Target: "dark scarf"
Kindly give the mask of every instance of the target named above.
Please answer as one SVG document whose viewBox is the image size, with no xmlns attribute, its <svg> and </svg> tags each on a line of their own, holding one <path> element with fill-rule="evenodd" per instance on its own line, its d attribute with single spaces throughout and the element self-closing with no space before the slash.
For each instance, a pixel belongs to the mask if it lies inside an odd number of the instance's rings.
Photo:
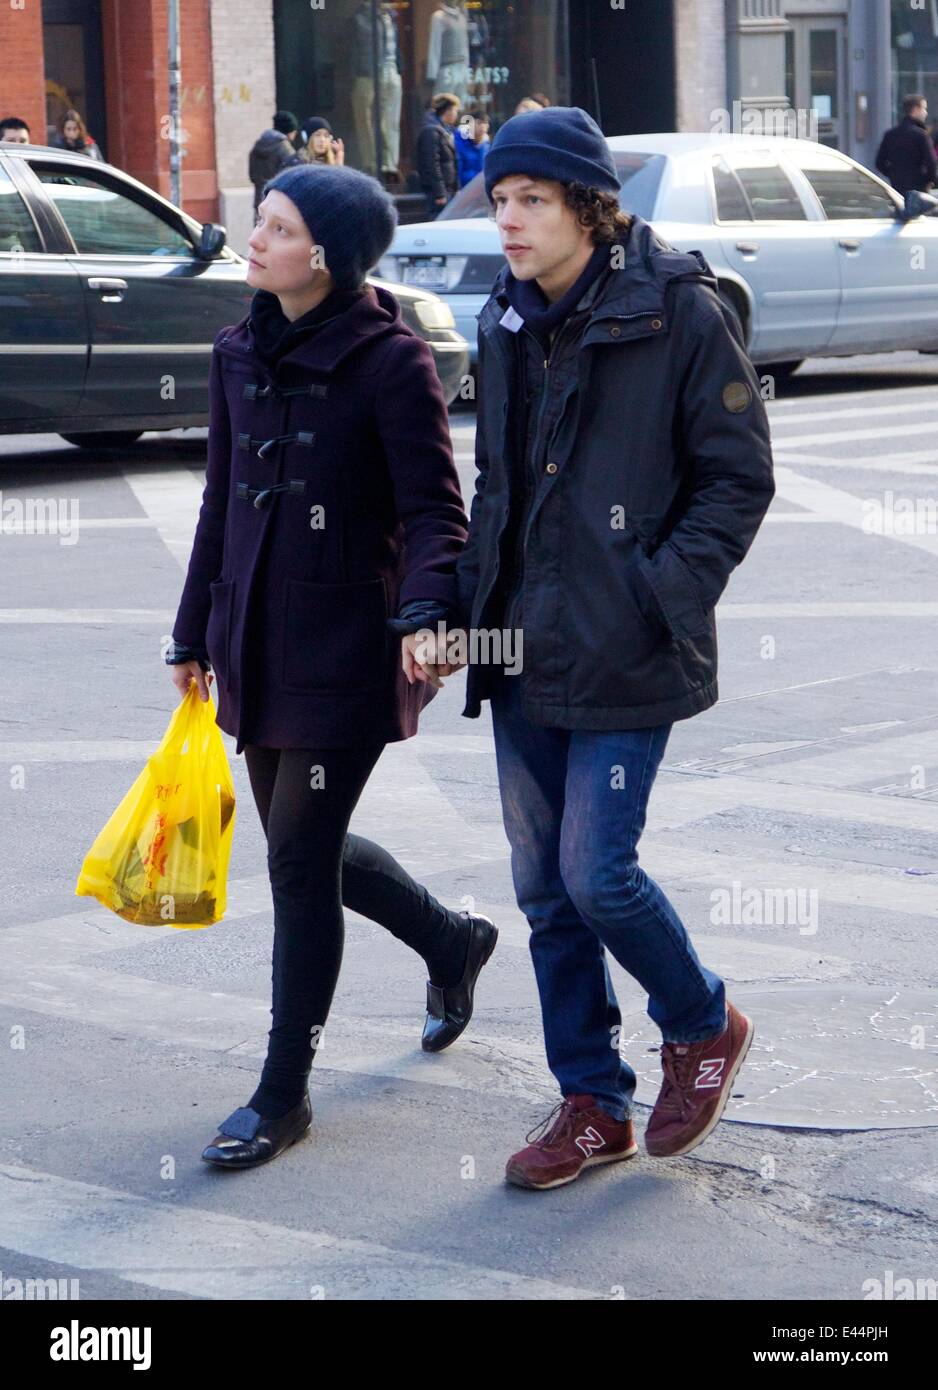
<svg viewBox="0 0 938 1390">
<path fill-rule="evenodd" d="M 257 354 L 267 365 L 272 366 L 300 340 L 321 325 L 343 313 L 368 291 L 365 286 L 355 290 L 333 289 L 322 302 L 292 322 L 284 315 L 278 297 L 269 291 L 257 288 L 252 299 L 250 317 Z"/>
<path fill-rule="evenodd" d="M 536 280 L 518 281 L 509 268 L 506 278 L 505 288 L 510 304 L 532 330 L 540 336 L 550 333 L 568 317 L 588 288 L 610 264 L 612 243 L 601 243 L 595 247 L 591 257 L 578 279 L 564 295 L 551 304 Z"/>
</svg>

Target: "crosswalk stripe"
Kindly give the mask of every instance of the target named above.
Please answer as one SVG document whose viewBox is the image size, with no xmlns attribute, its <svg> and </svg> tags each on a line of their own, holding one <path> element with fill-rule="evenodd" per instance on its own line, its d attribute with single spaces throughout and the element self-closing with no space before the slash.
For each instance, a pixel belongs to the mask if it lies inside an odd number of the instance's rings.
<svg viewBox="0 0 938 1390">
<path fill-rule="evenodd" d="M 887 403 L 902 402 L 914 406 L 920 401 L 938 406 L 938 385 L 926 381 L 922 385 L 904 386 L 892 386 L 885 392 L 880 386 L 865 390 L 824 392 L 823 400 L 835 410 L 842 406 L 845 410 L 855 408 L 864 411 L 877 408 L 886 399 Z M 782 413 L 798 414 L 804 409 L 807 397 L 799 396 L 785 396 L 767 403 L 769 414 Z"/>
<path fill-rule="evenodd" d="M 888 473 L 901 473 L 913 476 L 938 476 L 938 464 L 927 461 L 935 456 L 932 450 L 927 455 L 921 452 L 901 454 L 884 453 L 873 457 L 848 457 L 817 455 L 807 455 L 794 452 L 787 452 L 784 446 L 772 450 L 775 464 L 790 464 L 796 468 L 800 466 L 821 467 Z"/>
<path fill-rule="evenodd" d="M 165 545 L 183 570 L 187 569 L 204 489 L 204 477 L 189 469 L 177 469 L 160 472 L 143 472 L 125 468 L 122 473 L 150 522 L 156 526 Z"/>
<path fill-rule="evenodd" d="M 0 1164 L 4 1246 L 26 1255 L 83 1270 L 105 1270 L 126 1281 L 167 1292 L 211 1299 L 264 1300 L 315 1298 L 387 1298 L 465 1299 L 467 1289 L 478 1299 L 571 1300 L 596 1299 L 602 1292 L 530 1275 L 427 1254 L 409 1244 L 400 1250 L 378 1242 L 338 1236 L 324 1229 L 300 1229 L 302 1216 L 288 1226 L 185 1205 L 177 1209 L 166 1202 L 12 1163 Z M 316 1169 L 314 1114 L 312 1144 L 306 1138 L 276 1161 L 288 1167 Z"/>
<path fill-rule="evenodd" d="M 845 430 L 837 430 L 826 433 L 814 433 L 791 435 L 784 435 L 780 440 L 786 448 L 807 447 L 859 441 L 882 437 L 895 438 L 924 434 L 933 435 L 935 428 L 934 419 L 926 419 L 916 423 L 874 426 Z M 800 421 L 793 422 L 798 425 Z"/>
<path fill-rule="evenodd" d="M 906 416 L 920 412 L 929 412 L 933 417 L 936 406 L 935 397 L 925 398 L 917 397 L 913 401 L 907 399 L 895 404 L 890 396 L 889 401 L 868 405 L 860 409 L 848 406 L 844 408 L 835 407 L 816 411 L 802 410 L 793 415 L 792 419 L 769 412 L 773 427 L 777 424 L 809 424 L 847 419 L 866 418 L 876 419 L 887 416 Z"/>
<path fill-rule="evenodd" d="M 165 623 L 172 620 L 175 615 L 168 610 L 156 609 L 87 608 L 83 609 L 36 608 L 14 608 L 0 609 L 0 624 L 82 624 L 87 625 L 110 624 L 128 624 Z"/>
<path fill-rule="evenodd" d="M 857 618 L 867 619 L 886 618 L 904 620 L 923 619 L 938 616 L 938 601 L 872 600 L 829 602 L 821 601 L 738 603 L 721 602 L 716 609 L 716 620 L 747 621 L 760 618 L 795 618 L 800 619 Z M 830 516 L 819 519 L 830 521 Z"/>
<path fill-rule="evenodd" d="M 875 539 L 880 538 L 869 530 L 870 514 L 865 505 L 865 499 L 816 479 L 806 477 L 785 466 L 776 466 L 775 471 L 777 495 L 788 502 L 797 504 L 827 517 L 832 521 L 855 528 Z M 887 538 L 938 556 L 938 531 L 921 531 L 912 532 L 898 531 L 894 534 L 890 533 Z"/>
</svg>

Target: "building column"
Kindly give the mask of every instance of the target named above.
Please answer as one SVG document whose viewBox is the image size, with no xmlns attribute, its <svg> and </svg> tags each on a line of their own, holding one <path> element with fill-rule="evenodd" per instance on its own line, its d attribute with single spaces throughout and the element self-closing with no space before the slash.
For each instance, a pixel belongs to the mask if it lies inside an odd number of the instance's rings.
<svg viewBox="0 0 938 1390">
<path fill-rule="evenodd" d="M 276 107 L 276 93 L 273 0 L 256 0 L 248 6 L 244 0 L 211 0 L 211 25 L 216 157 L 220 221 L 227 227 L 229 245 L 242 255 L 247 254 L 247 243 L 254 226 L 253 189 L 248 176 L 249 153 L 260 134 L 271 126 Z M 296 113 L 302 121 L 306 112 Z"/>
<path fill-rule="evenodd" d="M 171 196 L 170 174 L 168 40 L 168 0 L 102 0 L 102 33 L 106 79 L 110 161 L 167 198 Z M 182 77 L 180 120 L 186 135 L 186 152 L 183 163 L 182 196 L 184 210 L 201 221 L 214 221 L 218 216 L 211 92 L 210 0 L 189 0 L 180 6 Z"/>
<path fill-rule="evenodd" d="M 46 141 L 46 123 L 43 32 L 41 6 L 32 0 L 10 0 L 0 6 L 0 52 L 3 64 L 2 116 L 18 116 L 28 124 L 33 143 L 44 145 Z"/>
<path fill-rule="evenodd" d="M 726 40 L 724 0 L 674 0 L 675 48 L 675 67 L 677 130 L 683 132 L 710 132 L 716 119 L 714 113 L 727 107 Z"/>
<path fill-rule="evenodd" d="M 735 100 L 740 101 L 742 113 L 751 108 L 764 111 L 788 107 L 785 74 L 785 34 L 790 26 L 786 22 L 784 0 L 726 0 L 727 70 L 729 105 Z"/>
</svg>

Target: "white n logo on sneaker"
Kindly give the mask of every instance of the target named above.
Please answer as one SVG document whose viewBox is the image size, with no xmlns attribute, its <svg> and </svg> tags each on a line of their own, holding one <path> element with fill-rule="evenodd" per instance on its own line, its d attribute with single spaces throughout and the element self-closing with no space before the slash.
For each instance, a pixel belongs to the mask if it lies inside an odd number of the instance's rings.
<svg viewBox="0 0 938 1390">
<path fill-rule="evenodd" d="M 594 1127 L 590 1126 L 574 1141 L 586 1158 L 595 1151 L 605 1146 L 606 1142 Z"/>
<path fill-rule="evenodd" d="M 722 1080 L 722 1075 L 726 1058 L 718 1058 L 701 1060 L 695 1085 L 695 1089 L 711 1088 L 720 1087 Z"/>
</svg>

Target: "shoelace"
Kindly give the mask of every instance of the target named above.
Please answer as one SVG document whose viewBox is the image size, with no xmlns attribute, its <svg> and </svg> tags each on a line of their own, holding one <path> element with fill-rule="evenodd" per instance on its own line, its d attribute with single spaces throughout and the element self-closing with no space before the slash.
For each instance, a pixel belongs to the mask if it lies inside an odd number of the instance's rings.
<svg viewBox="0 0 938 1390">
<path fill-rule="evenodd" d="M 690 1048 L 685 1054 L 676 1054 L 666 1045 L 662 1045 L 661 1061 L 666 1085 L 657 1103 L 657 1109 L 678 1113 L 683 1120 L 690 1107 L 688 1094 L 692 1070 L 695 1060 L 693 1052 Z"/>
<path fill-rule="evenodd" d="M 572 1131 L 578 1110 L 569 1099 L 563 1098 L 540 1124 L 534 1127 L 526 1136 L 527 1141 L 541 1148 L 566 1137 Z"/>
</svg>

